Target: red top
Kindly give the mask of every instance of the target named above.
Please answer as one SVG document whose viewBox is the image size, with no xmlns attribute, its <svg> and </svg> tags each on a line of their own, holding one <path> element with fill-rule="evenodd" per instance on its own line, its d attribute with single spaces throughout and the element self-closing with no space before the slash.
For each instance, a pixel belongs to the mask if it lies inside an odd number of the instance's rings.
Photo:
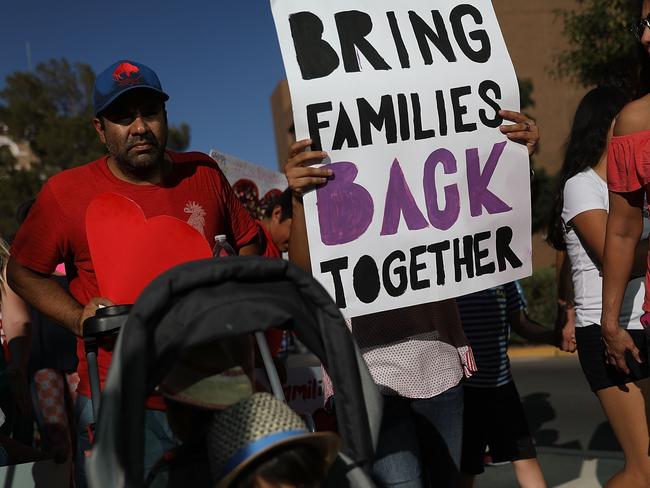
<svg viewBox="0 0 650 488">
<path fill-rule="evenodd" d="M 260 221 L 256 221 L 259 227 L 263 233 L 265 238 L 265 247 L 263 251 L 262 256 L 272 258 L 281 258 L 282 254 L 274 242 L 271 235 L 265 225 Z"/>
<path fill-rule="evenodd" d="M 608 169 L 607 173 L 609 190 L 616 192 L 630 192 L 638 190 L 650 183 L 650 130 L 612 137 L 608 149 Z"/>
<path fill-rule="evenodd" d="M 261 255 L 264 257 L 277 259 L 278 258 L 282 258 L 282 254 L 275 244 L 270 233 L 262 221 L 256 221 L 265 241 L 265 246 Z M 271 328 L 265 332 L 268 345 L 272 355 L 275 357 L 281 352 L 282 346 L 282 340 L 284 336 L 284 331 L 279 329 Z"/>
<path fill-rule="evenodd" d="M 620 193 L 633 192 L 645 188 L 647 198 L 650 188 L 650 129 L 621 136 L 612 137 L 608 149 L 608 165 L 607 169 L 608 187 L 610 191 Z M 650 312 L 650 253 L 649 257 L 645 280 L 645 296 L 643 308 L 645 312 Z"/>
<path fill-rule="evenodd" d="M 162 215 L 168 215 L 185 221 L 200 232 L 210 244 L 216 234 L 225 234 L 233 245 L 238 248 L 250 242 L 257 234 L 257 226 L 233 193 L 225 177 L 213 160 L 202 153 L 168 153 L 174 164 L 170 175 L 161 185 L 135 185 L 119 179 L 108 169 L 106 157 L 76 168 L 64 171 L 50 178 L 41 191 L 26 220 L 20 228 L 11 248 L 12 257 L 22 265 L 42 274 L 50 275 L 58 263 L 65 261 L 70 293 L 79 303 L 86 304 L 92 297 L 100 296 L 86 235 L 85 222 L 86 209 L 95 196 L 108 192 L 118 193 L 135 201 L 143 210 L 147 218 Z M 78 371 L 80 378 L 79 393 L 90 397 L 87 368 L 82 340 L 78 339 L 77 351 L 79 362 Z M 100 381 L 104 382 L 110 362 L 111 353 L 100 349 L 98 357 Z M 147 402 L 150 408 L 162 407 L 160 400 L 155 406 Z"/>
</svg>

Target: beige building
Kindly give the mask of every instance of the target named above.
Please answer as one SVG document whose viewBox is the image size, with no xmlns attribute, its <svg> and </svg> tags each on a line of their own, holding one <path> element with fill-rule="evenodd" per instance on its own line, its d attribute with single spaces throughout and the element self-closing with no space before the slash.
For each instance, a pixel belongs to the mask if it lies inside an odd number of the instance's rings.
<svg viewBox="0 0 650 488">
<path fill-rule="evenodd" d="M 546 168 L 552 175 L 561 168 L 564 146 L 576 107 L 586 90 L 571 84 L 567 79 L 558 79 L 553 73 L 555 58 L 566 46 L 566 40 L 563 35 L 561 19 L 557 19 L 556 10 L 577 7 L 577 0 L 545 0 L 541 2 L 523 2 L 515 0 L 494 0 L 493 3 L 517 74 L 520 79 L 530 79 L 533 83 L 533 99 L 536 105 L 527 111 L 539 123 L 542 141 L 535 159 L 536 165 Z M 554 264 L 555 252 L 544 241 L 541 235 L 535 235 L 533 239 L 533 260 L 535 268 Z"/>
<path fill-rule="evenodd" d="M 271 104 L 273 119 L 276 144 L 278 167 L 281 171 L 286 160 L 289 146 L 295 141 L 295 133 L 294 129 L 292 108 L 290 94 L 287 80 L 285 79 L 278 83 L 271 96 Z"/>
<path fill-rule="evenodd" d="M 542 141 L 535 159 L 537 166 L 546 168 L 553 175 L 561 165 L 564 145 L 576 107 L 585 90 L 553 75 L 555 58 L 567 45 L 563 36 L 561 20 L 557 18 L 556 11 L 577 6 L 577 0 L 546 0 L 539 2 L 523 2 L 519 0 L 494 0 L 493 3 L 517 74 L 520 79 L 530 79 L 533 84 L 532 97 L 536 105 L 528 110 L 529 115 L 537 121 L 541 129 Z M 288 84 L 285 79 L 278 84 L 271 97 L 279 168 L 285 162 L 289 145 L 294 141 L 293 120 Z M 554 264 L 554 251 L 544 243 L 542 236 L 534 236 L 534 264 L 536 268 Z"/>
</svg>

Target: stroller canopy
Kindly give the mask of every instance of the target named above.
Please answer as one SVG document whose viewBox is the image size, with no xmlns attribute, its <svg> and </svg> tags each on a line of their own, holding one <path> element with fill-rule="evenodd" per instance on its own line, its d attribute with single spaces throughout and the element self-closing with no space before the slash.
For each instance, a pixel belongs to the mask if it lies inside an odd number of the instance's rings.
<svg viewBox="0 0 650 488">
<path fill-rule="evenodd" d="M 237 257 L 196 261 L 178 266 L 156 278 L 143 292 L 133 307 L 117 342 L 102 399 L 96 430 L 95 444 L 88 465 L 88 476 L 92 486 L 97 488 L 122 486 L 139 487 L 143 485 L 144 420 L 145 400 L 172 368 L 176 360 L 186 350 L 198 345 L 275 326 L 294 330 L 297 336 L 322 362 L 331 378 L 336 391 L 336 408 L 343 457 L 363 467 L 372 461 L 381 418 L 381 398 L 340 312 L 325 290 L 311 276 L 286 261 L 254 257 Z"/>
</svg>

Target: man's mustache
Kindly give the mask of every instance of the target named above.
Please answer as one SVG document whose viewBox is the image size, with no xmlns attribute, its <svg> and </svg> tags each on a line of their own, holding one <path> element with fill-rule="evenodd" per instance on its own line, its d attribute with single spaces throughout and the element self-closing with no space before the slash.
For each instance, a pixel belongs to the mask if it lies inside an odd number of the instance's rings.
<svg viewBox="0 0 650 488">
<path fill-rule="evenodd" d="M 159 147 L 158 141 L 154 138 L 156 137 L 143 137 L 136 140 L 129 141 L 128 148 L 129 150 L 139 145 L 146 144 L 150 144 L 155 147 Z"/>
</svg>

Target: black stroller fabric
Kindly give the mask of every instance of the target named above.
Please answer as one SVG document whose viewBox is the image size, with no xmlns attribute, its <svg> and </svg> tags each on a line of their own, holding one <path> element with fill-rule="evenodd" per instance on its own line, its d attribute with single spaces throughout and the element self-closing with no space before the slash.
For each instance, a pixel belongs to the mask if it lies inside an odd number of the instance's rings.
<svg viewBox="0 0 650 488">
<path fill-rule="evenodd" d="M 140 487 L 143 483 L 144 404 L 147 397 L 170 370 L 182 351 L 197 345 L 274 326 L 293 329 L 301 341 L 322 361 L 335 386 L 337 397 L 336 407 L 343 454 L 357 465 L 368 466 L 373 458 L 373 442 L 378 426 L 381 400 L 340 312 L 325 290 L 310 276 L 286 261 L 254 257 L 236 257 L 192 262 L 177 267 L 161 275 L 145 289 L 134 306 L 118 340 L 103 395 L 96 431 L 95 443 L 88 467 L 89 478 L 93 487 L 115 486 Z"/>
</svg>

